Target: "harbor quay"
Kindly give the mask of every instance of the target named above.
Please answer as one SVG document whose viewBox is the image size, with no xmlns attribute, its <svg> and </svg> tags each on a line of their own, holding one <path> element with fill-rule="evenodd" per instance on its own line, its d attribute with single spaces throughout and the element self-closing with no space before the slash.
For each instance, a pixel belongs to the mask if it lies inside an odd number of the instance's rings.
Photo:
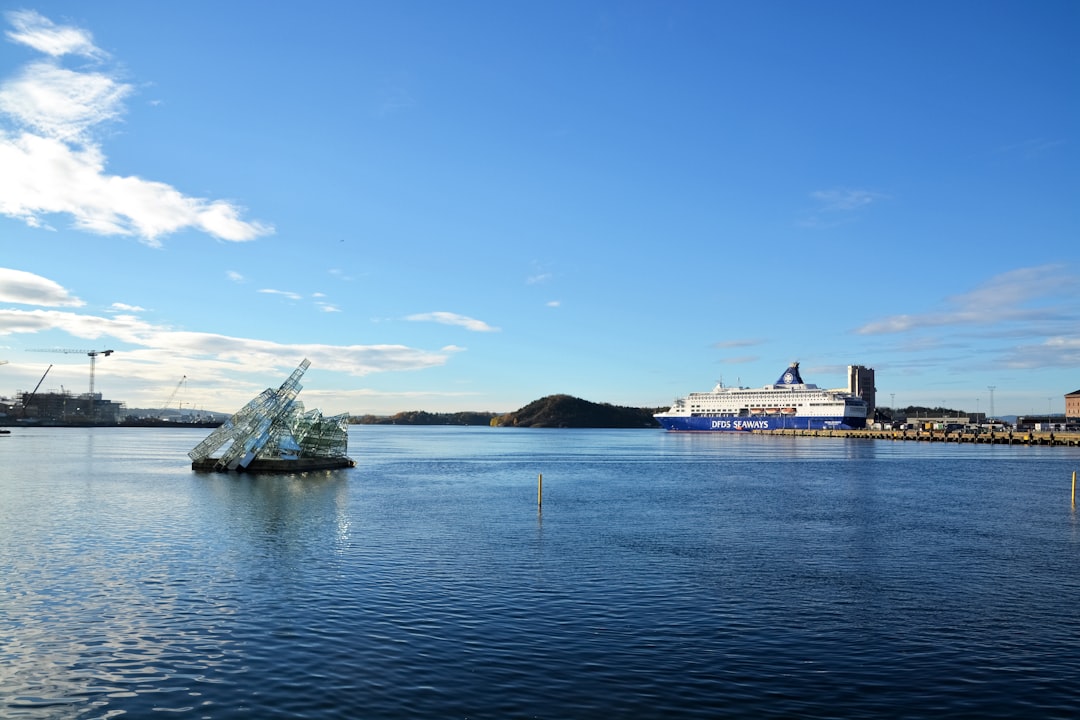
<svg viewBox="0 0 1080 720">
<path fill-rule="evenodd" d="M 1070 431 L 998 431 L 982 430 L 978 432 L 940 429 L 907 429 L 903 430 L 883 429 L 825 429 L 821 430 L 799 429 L 783 429 L 779 430 L 749 430 L 755 434 L 818 437 L 833 437 L 901 441 L 973 443 L 977 444 L 998 445 L 1080 446 L 1080 432 Z"/>
</svg>

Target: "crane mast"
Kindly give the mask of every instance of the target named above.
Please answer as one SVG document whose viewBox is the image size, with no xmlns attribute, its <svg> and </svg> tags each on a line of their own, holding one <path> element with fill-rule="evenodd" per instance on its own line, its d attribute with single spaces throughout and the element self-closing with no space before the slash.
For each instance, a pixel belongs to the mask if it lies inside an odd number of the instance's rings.
<svg viewBox="0 0 1080 720">
<path fill-rule="evenodd" d="M 43 374 L 34 388 L 32 392 L 28 396 L 24 394 L 22 405 L 22 417 L 25 418 L 29 403 L 32 401 L 45 378 L 53 366 L 54 365 L 50 365 Z"/>
<path fill-rule="evenodd" d="M 186 376 L 184 374 L 171 393 L 169 397 L 162 406 L 159 416 L 163 418 L 164 417 L 164 413 L 172 403 L 178 392 L 186 380 Z"/>
<path fill-rule="evenodd" d="M 113 350 L 107 350 L 103 351 L 88 351 L 87 354 L 90 358 L 91 363 L 90 376 L 90 386 L 89 391 L 92 402 L 94 394 L 95 370 L 96 357 L 101 354 L 107 357 L 113 353 Z"/>
</svg>

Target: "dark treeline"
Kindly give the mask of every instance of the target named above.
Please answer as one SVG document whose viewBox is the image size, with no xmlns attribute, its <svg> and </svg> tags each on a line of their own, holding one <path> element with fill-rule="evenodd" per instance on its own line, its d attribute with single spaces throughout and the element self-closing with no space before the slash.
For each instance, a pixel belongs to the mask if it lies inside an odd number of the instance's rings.
<svg viewBox="0 0 1080 720">
<path fill-rule="evenodd" d="M 355 424 L 387 424 L 410 425 L 481 425 L 486 426 L 491 424 L 492 419 L 496 417 L 495 413 L 474 412 L 432 413 L 424 411 L 404 411 L 391 416 L 384 416 L 366 415 L 352 418 L 351 422 Z"/>
</svg>

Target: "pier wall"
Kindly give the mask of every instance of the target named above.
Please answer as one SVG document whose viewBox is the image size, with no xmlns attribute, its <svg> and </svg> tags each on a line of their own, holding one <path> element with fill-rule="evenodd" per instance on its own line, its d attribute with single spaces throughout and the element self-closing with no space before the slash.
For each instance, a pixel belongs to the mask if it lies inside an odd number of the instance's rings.
<svg viewBox="0 0 1080 720">
<path fill-rule="evenodd" d="M 781 435 L 827 437 L 922 442 L 947 442 L 1004 445 L 1080 446 L 1080 432 L 1025 431 L 985 432 L 978 433 L 940 430 L 801 430 L 785 429 L 768 431 L 756 430 L 750 432 L 768 435 Z"/>
</svg>

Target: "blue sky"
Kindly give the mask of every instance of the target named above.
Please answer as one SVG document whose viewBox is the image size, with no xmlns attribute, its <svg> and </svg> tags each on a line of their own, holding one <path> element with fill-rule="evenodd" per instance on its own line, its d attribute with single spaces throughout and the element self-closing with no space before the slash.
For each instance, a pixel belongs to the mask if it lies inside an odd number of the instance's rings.
<svg viewBox="0 0 1080 720">
<path fill-rule="evenodd" d="M 230 412 L 310 358 L 301 400 L 326 412 L 509 411 L 553 392 L 621 405 L 657 406 L 715 383 L 766 385 L 796 358 L 808 383 L 840 388 L 849 363 L 875 367 L 880 405 L 944 405 L 988 412 L 992 385 L 995 414 L 1063 412 L 1063 394 L 1080 388 L 1080 54 L 1080 4 L 1073 2 L 314 2 L 300 4 L 194 2 L 48 2 L 9 7 L 0 17 L 0 356 L 0 396 L 32 389 L 51 363 L 42 390 L 87 391 L 90 358 L 36 349 L 116 350 L 96 363 L 95 390 L 135 408 L 174 405 Z"/>
</svg>

